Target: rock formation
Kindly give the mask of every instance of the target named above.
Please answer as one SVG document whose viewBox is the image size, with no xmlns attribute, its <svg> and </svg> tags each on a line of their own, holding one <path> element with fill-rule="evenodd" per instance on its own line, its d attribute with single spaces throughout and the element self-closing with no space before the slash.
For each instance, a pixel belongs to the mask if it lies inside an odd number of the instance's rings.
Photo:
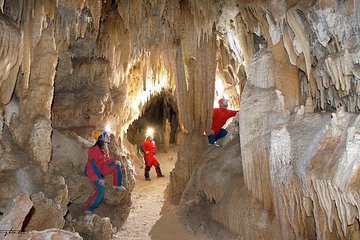
<svg viewBox="0 0 360 240">
<path fill-rule="evenodd" d="M 135 183 L 134 162 L 139 161 L 136 148 L 129 143 L 137 144 L 143 131 L 140 118 L 152 110 L 159 110 L 158 102 L 167 107 L 157 119 L 162 148 L 166 150 L 170 144 L 179 144 L 178 160 L 170 175 L 169 200 L 179 205 L 180 214 L 192 229 L 208 232 L 211 238 L 277 239 L 359 239 L 359 119 L 360 99 L 359 36 L 360 2 L 353 0 L 300 0 L 227 0 L 114 0 L 110 1 L 90 0 L 0 0 L 0 181 L 0 213 L 11 212 L 12 200 L 28 196 L 30 209 L 23 212 L 23 222 L 12 223 L 13 229 L 19 227 L 33 237 L 66 234 L 77 237 L 66 231 L 79 232 L 81 236 L 110 239 L 115 227 L 121 227 L 129 213 L 131 190 Z M 92 217 L 82 217 L 82 207 L 93 190 L 83 174 L 86 151 L 93 143 L 92 132 L 107 125 L 111 127 L 113 135 L 112 156 L 123 163 L 124 182 L 130 192 L 120 193 L 108 188 L 103 202 Z M 221 95 L 228 95 L 232 107 L 240 109 L 219 149 L 208 149 L 206 134 L 210 133 L 212 109 Z M 0 214 L 1 227 L 10 227 L 3 222 L 8 215 Z M 94 232 L 88 227 L 95 223 Z"/>
</svg>

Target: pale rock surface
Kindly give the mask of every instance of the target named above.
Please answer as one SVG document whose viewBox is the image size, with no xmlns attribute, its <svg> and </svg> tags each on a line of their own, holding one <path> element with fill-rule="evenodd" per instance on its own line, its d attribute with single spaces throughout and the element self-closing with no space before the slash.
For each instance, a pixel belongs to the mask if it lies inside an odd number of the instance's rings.
<svg viewBox="0 0 360 240">
<path fill-rule="evenodd" d="M 51 138 L 52 142 L 52 160 L 50 163 L 49 168 L 52 170 L 65 171 L 71 169 L 79 174 L 84 172 L 84 168 L 87 158 L 87 148 L 92 145 L 87 141 L 86 145 L 78 143 L 77 139 L 72 139 L 71 137 L 67 137 L 58 130 L 54 130 Z"/>
<path fill-rule="evenodd" d="M 68 217 L 67 220 L 67 224 L 65 228 L 66 229 L 71 229 L 73 232 L 74 228 L 84 239 L 94 240 L 101 239 L 107 240 L 111 240 L 113 235 L 113 230 L 111 222 L 110 224 L 110 219 L 106 217 L 101 217 L 95 214 L 91 214 L 91 215 L 82 216 L 77 219 L 72 219 Z"/>
<path fill-rule="evenodd" d="M 68 208 L 71 221 L 75 222 L 84 216 L 85 207 L 89 198 L 94 194 L 94 190 L 84 172 L 87 159 L 87 150 L 94 144 L 82 138 L 76 134 L 69 131 L 61 131 L 55 130 L 53 135 L 52 142 L 54 151 L 52 161 L 50 165 L 50 169 L 58 174 L 62 175 L 66 184 L 68 190 L 69 200 Z M 120 160 L 122 163 L 123 184 L 128 190 L 127 192 L 117 191 L 112 188 L 112 174 L 105 178 L 106 182 L 105 195 L 103 200 L 99 206 L 94 212 L 98 218 L 107 217 L 110 225 L 118 228 L 122 226 L 129 213 L 131 204 L 130 194 L 129 190 L 132 189 L 135 183 L 134 178 L 134 167 L 128 153 L 119 147 L 117 139 L 113 135 L 109 148 L 111 157 L 115 160 Z M 82 233 L 83 231 L 76 228 L 77 224 L 73 223 L 76 231 Z"/>
<path fill-rule="evenodd" d="M 9 129 L 6 126 L 0 139 L 0 154 L 1 158 L 0 165 L 0 169 L 1 171 L 12 170 L 17 169 L 24 166 L 24 163 L 20 158 L 16 157 L 15 152 L 17 152 L 19 149 L 11 145 L 11 141 L 9 141 L 10 137 Z"/>
<path fill-rule="evenodd" d="M 31 67 L 32 73 L 27 86 L 23 86 L 20 102 L 19 114 L 10 122 L 13 138 L 20 147 L 28 152 L 33 162 L 39 165 L 43 171 L 47 172 L 49 163 L 51 156 L 51 145 L 50 138 L 52 130 L 50 118 L 51 114 L 51 107 L 53 95 L 53 89 L 57 56 L 54 34 L 54 29 L 45 29 L 33 51 L 34 63 Z M 39 107 L 33 108 L 34 104 Z"/>
<path fill-rule="evenodd" d="M 78 233 L 74 233 L 67 231 L 66 231 L 59 229 L 46 229 L 48 230 L 40 231 L 32 231 L 24 233 L 21 233 L 14 239 L 19 240 L 32 240 L 47 239 L 66 240 L 80 240 L 84 239 Z"/>
<path fill-rule="evenodd" d="M 358 166 L 358 115 L 360 105 L 359 62 L 359 35 L 360 3 L 354 0 L 340 1 L 333 0 L 299 1 L 290 0 L 190 1 L 56 1 L 0 0 L 0 131 L 1 135 L 0 152 L 1 208 L 5 209 L 11 200 L 24 191 L 32 196 L 41 192 L 55 204 L 68 205 L 79 210 L 92 191 L 81 171 L 81 161 L 73 160 L 71 152 L 67 160 L 53 159 L 51 138 L 53 127 L 73 132 L 86 139 L 93 130 L 111 124 L 116 134 L 123 141 L 129 125 L 142 114 L 146 102 L 165 89 L 175 96 L 178 105 L 180 125 L 184 135 L 180 135 L 178 161 L 170 176 L 169 197 L 173 202 L 178 203 L 189 182 L 200 192 L 193 206 L 212 205 L 212 213 L 198 212 L 210 217 L 235 235 L 246 238 L 303 239 L 355 239 L 359 237 Z M 216 76 L 226 83 L 225 91 L 240 108 L 239 121 L 240 140 L 236 143 L 230 136 L 222 142 L 225 149 L 235 147 L 224 158 L 228 164 L 235 167 L 218 176 L 220 184 L 228 184 L 228 172 L 236 174 L 239 191 L 223 192 L 224 186 L 216 185 L 212 176 L 196 168 L 206 166 L 206 138 L 202 133 L 210 130 Z M 134 181 L 130 157 L 135 153 L 126 151 L 119 155 L 126 166 L 126 182 L 128 189 L 132 189 Z M 200 185 L 191 176 L 206 176 L 216 186 L 213 190 L 206 184 Z M 129 206 L 129 193 L 111 195 Z M 3 106 L 17 100 L 19 110 L 8 110 Z M 76 139 L 80 150 L 74 156 L 85 154 L 84 141 Z M 251 219 L 247 221 L 237 219 L 244 211 Z M 204 221 L 198 226 L 203 230 L 209 228 Z M 108 200 L 109 205 L 119 204 L 118 200 Z M 191 196 L 187 195 L 183 202 L 191 202 Z M 67 141 L 60 138 L 56 144 Z M 67 169 L 73 163 L 76 169 Z M 121 225 L 122 217 L 115 221 Z M 290 114 L 297 107 L 297 114 Z M 236 169 L 241 162 L 242 170 Z M 109 230 L 102 234 L 107 237 Z"/>
<path fill-rule="evenodd" d="M 27 223 L 23 227 L 25 231 L 31 231 L 35 230 L 40 231 L 52 228 L 62 229 L 65 224 L 64 214 L 65 215 L 68 209 L 58 203 L 54 203 L 52 199 L 47 198 L 42 192 L 37 193 L 33 195 L 32 194 L 31 199 L 33 203 L 33 207 L 30 212 L 30 218 Z"/>
<path fill-rule="evenodd" d="M 0 100 L 2 104 L 6 104 L 10 101 L 12 96 L 12 92 L 14 91 L 17 79 L 17 73 L 19 70 L 19 65 L 20 67 L 23 51 L 23 38 L 21 29 L 15 25 L 13 21 L 5 15 L 1 14 L 0 17 L 0 52 L 2 52 L 2 59 L 0 62 L 0 70 L 2 73 L 0 76 Z"/>
<path fill-rule="evenodd" d="M 268 168 L 263 168 L 264 172 L 268 170 L 269 182 L 261 182 L 257 185 L 267 184 L 273 204 L 267 211 L 262 202 L 257 200 L 257 195 L 248 190 L 243 174 L 244 159 L 239 151 L 238 140 L 225 137 L 220 148 L 210 148 L 205 153 L 189 182 L 182 197 L 179 210 L 184 223 L 196 232 L 202 231 L 207 233 L 210 239 L 251 239 L 255 236 L 258 239 L 278 238 L 283 239 L 356 239 L 359 235 L 359 231 L 352 225 L 357 221 L 358 189 L 356 181 L 357 177 L 357 150 L 358 145 L 354 132 L 358 123 L 358 117 L 344 113 L 340 110 L 335 114 L 336 118 L 331 118 L 329 114 L 309 113 L 300 118 L 294 114 L 288 120 L 274 128 L 270 133 L 269 139 Z M 343 145 L 347 146 L 345 151 L 339 151 Z M 221 227 L 219 229 L 218 222 L 226 228 L 228 232 Z M 230 128 L 235 127 L 231 123 Z"/>
<path fill-rule="evenodd" d="M 18 234 L 11 234 L 7 235 L 8 232 L 4 232 L 6 231 L 13 230 L 17 233 L 19 231 L 21 231 L 23 222 L 33 205 L 29 197 L 26 193 L 22 193 L 15 198 L 14 198 L 9 207 L 4 213 L 4 215 L 0 216 L 0 227 L 1 231 L 0 236 L 5 237 L 5 239 L 11 240 L 13 239 L 17 239 Z"/>
<path fill-rule="evenodd" d="M 251 79 L 245 87 L 242 97 L 241 106 L 239 113 L 240 121 L 239 127 L 241 147 L 241 152 L 245 182 L 250 191 L 254 194 L 258 200 L 263 203 L 265 208 L 271 209 L 272 205 L 270 184 L 269 167 L 267 159 L 269 152 L 269 142 L 271 130 L 278 125 L 286 122 L 289 117 L 289 113 L 285 106 L 284 99 L 280 91 L 274 89 L 274 85 L 264 85 L 265 88 L 260 88 L 259 82 L 274 82 L 275 74 L 270 74 L 265 76 L 260 72 L 254 72 L 248 77 Z M 251 64 L 259 66 L 262 62 L 260 56 L 259 60 L 255 59 Z M 272 64 L 261 64 L 265 68 L 271 68 Z M 264 58 L 268 58 L 269 54 L 264 54 Z M 258 78 L 257 74 L 261 74 Z"/>
<path fill-rule="evenodd" d="M 239 135 L 230 140 L 226 137 L 221 143 L 222 147 L 209 147 L 206 151 L 184 192 L 179 207 L 180 215 L 185 225 L 196 233 L 200 233 L 207 234 L 208 239 L 250 239 L 254 238 L 258 239 L 275 238 L 277 226 L 271 221 L 272 217 L 270 213 L 266 211 L 252 195 L 245 185 L 241 159 Z M 227 226 L 226 229 L 222 226 Z"/>
</svg>

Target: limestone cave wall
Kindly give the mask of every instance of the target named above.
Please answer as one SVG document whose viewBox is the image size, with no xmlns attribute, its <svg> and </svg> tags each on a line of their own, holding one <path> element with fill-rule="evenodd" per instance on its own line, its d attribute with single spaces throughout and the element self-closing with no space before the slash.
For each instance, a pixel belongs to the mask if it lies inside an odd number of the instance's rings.
<svg viewBox="0 0 360 240">
<path fill-rule="evenodd" d="M 56 220 L 54 227 L 86 232 L 84 225 L 65 215 L 70 202 L 73 216 L 77 216 L 77 205 L 86 198 L 86 193 L 79 190 L 81 186 L 74 184 L 81 175 L 81 161 L 73 161 L 71 153 L 62 154 L 60 150 L 70 141 L 78 150 L 74 154 L 81 158 L 91 143 L 91 131 L 110 125 L 116 137 L 115 154 L 126 166 L 128 188 L 132 188 L 134 184 L 132 160 L 135 156 L 133 149 L 124 149 L 122 141 L 131 123 L 142 115 L 148 101 L 160 92 L 169 91 L 176 100 L 180 129 L 178 161 L 170 175 L 169 198 L 174 203 L 179 203 L 184 211 L 210 208 L 211 224 L 219 224 L 231 234 L 249 238 L 265 238 L 270 233 L 274 238 L 291 239 L 356 239 L 359 233 L 358 166 L 357 115 L 360 109 L 359 86 L 359 19 L 360 3 L 355 0 L 270 1 L 262 0 L 184 0 L 178 1 L 156 0 L 0 0 L 0 178 L 7 179 L 17 176 L 14 187 L 30 196 L 34 206 L 45 206 Z M 207 140 L 203 133 L 209 133 L 214 102 L 224 93 L 230 97 L 232 106 L 239 108 L 238 125 L 232 126 L 239 141 L 224 142 L 224 153 L 228 148 L 235 153 L 218 158 L 219 169 L 227 160 L 234 168 L 216 176 L 222 180 L 209 186 L 203 183 L 215 176 L 202 175 L 201 164 L 208 165 L 212 158 L 207 158 Z M 1 212 L 10 209 L 9 199 L 15 199 L 15 191 L 1 196 Z M 130 205 L 130 194 L 119 195 L 110 205 Z M 103 219 L 93 219 L 100 229 L 109 229 L 109 222 Z M 227 187 L 229 174 L 234 174 L 237 186 Z M 39 228 L 29 219 L 27 226 L 32 230 L 44 230 Z M 248 214 L 252 217 L 247 222 L 234 215 Z M 120 227 L 124 219 L 113 217 L 113 224 Z M 198 204 L 188 205 L 195 190 Z M 48 185 L 53 185 L 62 190 L 56 195 Z M 77 176 L 71 177 L 68 171 L 76 168 Z M 7 191 L 12 188 L 7 184 L 0 187 Z"/>
</svg>

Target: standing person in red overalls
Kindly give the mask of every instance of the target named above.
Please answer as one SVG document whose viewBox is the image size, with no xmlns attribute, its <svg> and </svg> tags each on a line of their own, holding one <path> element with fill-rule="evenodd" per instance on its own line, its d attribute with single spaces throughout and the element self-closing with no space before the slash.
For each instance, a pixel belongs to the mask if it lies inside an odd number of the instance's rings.
<svg viewBox="0 0 360 240">
<path fill-rule="evenodd" d="M 98 131 L 94 134 L 97 141 L 88 151 L 88 158 L 85 169 L 85 174 L 89 179 L 95 191 L 94 195 L 90 198 L 87 204 L 85 211 L 86 214 L 91 214 L 98 205 L 99 205 L 103 198 L 105 191 L 105 176 L 112 174 L 113 176 L 113 188 L 122 191 L 126 191 L 126 188 L 122 186 L 122 175 L 121 162 L 110 159 L 108 150 L 107 145 L 110 139 L 108 133 L 105 131 Z"/>
<path fill-rule="evenodd" d="M 156 148 L 156 144 L 155 142 L 152 134 L 146 134 L 146 138 L 142 145 L 143 151 L 144 151 L 145 165 L 145 180 L 149 181 L 151 180 L 149 174 L 151 167 L 154 166 L 157 174 L 157 177 L 164 177 L 164 176 L 161 171 L 159 162 L 155 156 L 157 150 Z"/>
<path fill-rule="evenodd" d="M 212 128 L 211 126 L 212 132 L 213 133 L 208 136 L 209 145 L 215 144 L 213 145 L 218 146 L 219 146 L 216 141 L 226 136 L 227 134 L 227 130 L 223 128 L 222 128 L 229 118 L 234 117 L 237 113 L 239 111 L 232 110 L 228 110 L 228 100 L 224 98 L 222 98 L 218 101 L 220 108 L 215 108 L 213 111 Z"/>
</svg>

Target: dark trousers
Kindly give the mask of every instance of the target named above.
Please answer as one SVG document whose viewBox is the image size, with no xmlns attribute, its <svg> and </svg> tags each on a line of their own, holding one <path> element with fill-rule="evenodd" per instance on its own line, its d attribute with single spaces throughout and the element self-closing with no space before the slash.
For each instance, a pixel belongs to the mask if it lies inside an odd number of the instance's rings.
<svg viewBox="0 0 360 240">
<path fill-rule="evenodd" d="M 145 178 L 149 178 L 149 173 L 151 169 L 151 166 L 149 166 L 145 165 Z M 156 169 L 157 176 L 162 176 L 161 167 L 160 169 L 160 165 L 159 163 L 156 167 L 155 165 L 155 171 Z"/>
<path fill-rule="evenodd" d="M 227 130 L 226 130 L 222 128 L 221 128 L 218 134 L 216 135 L 212 134 L 208 136 L 208 140 L 210 144 L 214 144 L 214 142 L 226 136 L 227 134 Z"/>
</svg>

